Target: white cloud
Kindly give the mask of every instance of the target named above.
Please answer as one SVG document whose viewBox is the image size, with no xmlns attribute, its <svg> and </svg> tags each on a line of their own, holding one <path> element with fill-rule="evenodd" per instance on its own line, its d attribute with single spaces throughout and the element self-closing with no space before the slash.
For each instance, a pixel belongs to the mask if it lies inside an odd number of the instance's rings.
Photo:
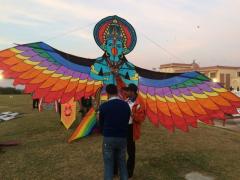
<svg viewBox="0 0 240 180">
<path fill-rule="evenodd" d="M 52 1 L 46 0 L 35 0 L 34 2 L 38 3 L 40 5 L 46 7 L 44 8 L 49 8 L 49 10 L 54 10 L 58 11 L 63 17 L 66 13 L 67 16 L 74 16 L 74 18 L 82 19 L 86 19 L 95 21 L 97 16 L 102 17 L 106 16 L 108 15 L 108 11 L 106 11 L 103 9 L 95 8 L 91 6 L 87 6 L 83 4 L 79 3 L 76 3 L 76 1 L 72 1 L 56 0 L 50 0 Z"/>
<path fill-rule="evenodd" d="M 34 8 L 29 8 L 28 6 L 30 5 L 25 6 L 21 6 L 17 3 L 12 3 L 0 2 L 2 3 L 0 9 L 1 14 L 0 17 L 1 19 L 1 23 L 9 23 L 18 25 L 31 26 L 32 26 L 44 23 L 48 23 L 52 22 L 48 18 L 43 15 L 45 14 L 38 14 L 37 11 L 34 11 Z"/>
</svg>

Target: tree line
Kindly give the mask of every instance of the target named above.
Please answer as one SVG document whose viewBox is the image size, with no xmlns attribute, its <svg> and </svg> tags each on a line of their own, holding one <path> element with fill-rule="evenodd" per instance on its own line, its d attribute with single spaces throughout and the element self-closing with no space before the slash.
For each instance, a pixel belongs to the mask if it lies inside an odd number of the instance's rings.
<svg viewBox="0 0 240 180">
<path fill-rule="evenodd" d="M 10 87 L 0 87 L 0 95 L 3 94 L 23 94 L 23 90 L 19 89 L 17 89 Z"/>
</svg>

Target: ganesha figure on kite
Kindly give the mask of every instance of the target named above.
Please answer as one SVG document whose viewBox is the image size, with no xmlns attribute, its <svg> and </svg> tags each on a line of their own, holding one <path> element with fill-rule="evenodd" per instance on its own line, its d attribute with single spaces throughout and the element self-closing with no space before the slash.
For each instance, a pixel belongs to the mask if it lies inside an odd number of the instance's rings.
<svg viewBox="0 0 240 180">
<path fill-rule="evenodd" d="M 78 101 L 83 97 L 101 95 L 100 89 L 107 84 L 115 84 L 120 88 L 132 83 L 139 87 L 138 98 L 145 108 L 146 114 L 151 122 L 156 126 L 162 125 L 170 131 L 174 131 L 176 128 L 186 132 L 192 127 L 197 127 L 197 120 L 212 125 L 214 119 L 220 119 L 225 120 L 225 114 L 233 114 L 237 113 L 236 109 L 240 107 L 240 99 L 236 96 L 217 83 L 212 82 L 209 78 L 198 72 L 176 73 L 169 73 L 155 72 L 138 67 L 127 60 L 126 55 L 134 49 L 137 40 L 134 28 L 125 20 L 117 16 L 110 16 L 103 19 L 97 23 L 94 29 L 94 37 L 97 44 L 104 52 L 101 57 L 94 59 L 89 59 L 75 56 L 58 50 L 45 43 L 41 42 L 20 45 L 1 51 L 0 52 L 0 69 L 3 69 L 5 78 L 13 78 L 15 85 L 20 84 L 25 85 L 25 93 L 34 93 L 34 98 L 38 98 L 45 102 L 52 102 L 57 101 L 63 104 L 71 101 Z M 94 109 L 90 109 L 86 115 L 82 120 L 70 139 L 70 141 L 87 135 L 91 133 L 96 122 Z"/>
</svg>

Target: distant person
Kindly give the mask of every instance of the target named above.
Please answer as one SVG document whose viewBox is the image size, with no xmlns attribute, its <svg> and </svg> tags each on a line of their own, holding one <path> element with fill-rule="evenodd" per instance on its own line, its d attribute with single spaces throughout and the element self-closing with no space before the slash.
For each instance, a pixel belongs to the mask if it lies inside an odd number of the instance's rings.
<svg viewBox="0 0 240 180">
<path fill-rule="evenodd" d="M 39 99 L 38 98 L 34 98 L 34 93 L 31 94 L 32 98 L 32 107 L 33 109 L 37 108 L 38 110 L 39 103 Z"/>
<path fill-rule="evenodd" d="M 61 104 L 59 100 L 57 103 L 57 107 L 60 118 L 61 118 Z"/>
<path fill-rule="evenodd" d="M 101 105 L 99 108 L 99 123 L 104 137 L 103 140 L 103 148 L 104 170 L 104 180 L 112 180 L 114 175 L 114 159 L 116 158 L 119 169 L 120 180 L 128 180 L 128 174 L 126 164 L 126 154 L 127 140 L 128 124 L 131 112 L 129 105 L 118 97 L 118 92 L 117 88 L 114 84 L 110 84 L 106 86 L 106 90 L 109 100 Z"/>
<path fill-rule="evenodd" d="M 33 104 L 32 105 L 33 109 L 37 108 L 38 110 L 39 100 L 40 99 L 33 99 Z"/>
<path fill-rule="evenodd" d="M 92 97 L 91 96 L 89 97 L 82 97 L 80 102 L 79 100 L 80 111 L 78 111 L 82 113 L 82 117 L 84 117 L 87 112 L 89 111 L 92 106 Z"/>
</svg>

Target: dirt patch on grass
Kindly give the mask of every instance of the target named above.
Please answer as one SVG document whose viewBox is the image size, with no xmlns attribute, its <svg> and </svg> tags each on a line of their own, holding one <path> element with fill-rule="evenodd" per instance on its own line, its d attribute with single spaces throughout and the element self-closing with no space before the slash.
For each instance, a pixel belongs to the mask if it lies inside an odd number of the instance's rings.
<svg viewBox="0 0 240 180">
<path fill-rule="evenodd" d="M 186 180 L 214 180 L 214 178 L 206 175 L 204 175 L 198 172 L 191 172 L 187 174 L 186 173 L 186 177 L 185 175 Z"/>
</svg>

